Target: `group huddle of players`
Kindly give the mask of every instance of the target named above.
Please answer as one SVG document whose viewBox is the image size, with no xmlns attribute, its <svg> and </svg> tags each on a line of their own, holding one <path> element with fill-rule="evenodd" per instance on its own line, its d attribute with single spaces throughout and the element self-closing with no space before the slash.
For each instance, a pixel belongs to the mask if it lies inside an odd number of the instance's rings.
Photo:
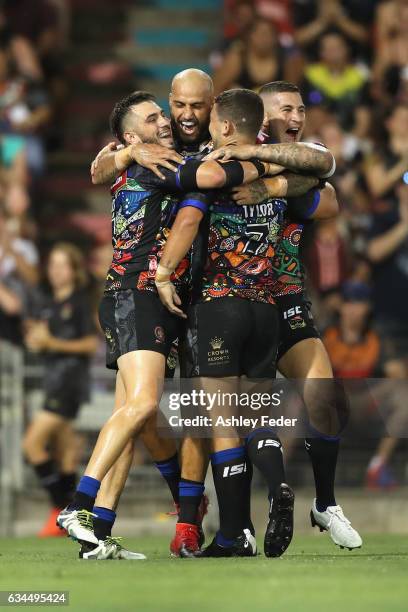
<svg viewBox="0 0 408 612">
<path fill-rule="evenodd" d="M 93 183 L 111 183 L 113 256 L 99 313 L 107 345 L 107 367 L 117 370 L 114 413 L 101 430 L 93 452 L 71 504 L 60 513 L 56 523 L 81 544 L 81 559 L 142 559 L 145 555 L 126 550 L 111 534 L 116 509 L 130 469 L 135 439 L 140 437 L 170 489 L 179 516 L 170 552 L 179 557 L 212 557 L 253 556 L 258 554 L 250 512 L 252 466 L 259 468 L 268 486 L 269 508 L 264 543 L 266 557 L 282 556 L 292 540 L 294 493 L 286 482 L 281 443 L 276 432 L 269 428 L 254 429 L 243 440 L 235 429 L 201 438 L 185 436 L 178 449 L 174 439 L 160 437 L 155 423 L 165 377 L 174 365 L 173 354 L 178 345 L 182 377 L 192 379 L 199 388 L 209 392 L 236 389 L 241 381 L 274 379 L 277 367 L 284 377 L 300 380 L 311 434 L 304 440 L 315 476 L 316 496 L 311 509 L 311 524 L 329 532 L 334 543 L 353 550 L 363 543 L 335 500 L 334 485 L 339 439 L 342 396 L 337 390 L 322 393 L 316 380 L 333 378 L 330 362 L 314 325 L 305 291 L 299 248 L 304 224 L 337 215 L 338 207 L 334 188 L 324 180 L 335 172 L 334 156 L 322 145 L 300 143 L 305 123 L 305 107 L 296 85 L 282 81 L 265 84 L 258 93 L 236 88 L 214 97 L 211 78 L 202 71 L 190 69 L 177 74 L 171 83 L 169 120 L 151 93 L 136 91 L 116 104 L 111 116 L 111 131 L 123 146 L 107 145 L 96 158 L 91 169 Z M 210 460 L 219 509 L 219 529 L 210 545 L 204 548 L 203 520 L 208 502 L 203 485 Z M 222 343 L 222 359 L 211 359 L 211 347 Z"/>
</svg>

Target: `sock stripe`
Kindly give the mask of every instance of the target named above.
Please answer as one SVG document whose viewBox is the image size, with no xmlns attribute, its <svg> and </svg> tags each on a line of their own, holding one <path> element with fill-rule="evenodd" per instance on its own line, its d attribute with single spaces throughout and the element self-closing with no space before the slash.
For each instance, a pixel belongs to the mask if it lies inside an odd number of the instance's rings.
<svg viewBox="0 0 408 612">
<path fill-rule="evenodd" d="M 204 484 L 200 483 L 191 483 L 179 482 L 179 497 L 201 497 L 204 491 Z"/>
<path fill-rule="evenodd" d="M 116 512 L 110 509 L 103 507 L 94 506 L 93 509 L 93 513 L 97 515 L 97 518 L 101 519 L 110 523 L 113 525 L 115 521 L 116 517 Z"/>
<path fill-rule="evenodd" d="M 214 466 L 223 463 L 237 459 L 245 457 L 245 450 L 244 446 L 240 446 L 242 447 L 233 448 L 220 451 L 211 454 L 210 456 L 212 465 Z"/>
<path fill-rule="evenodd" d="M 77 491 L 86 495 L 96 498 L 98 492 L 101 484 L 99 480 L 87 476 L 83 476 L 80 480 L 79 484 L 77 488 Z"/>
</svg>

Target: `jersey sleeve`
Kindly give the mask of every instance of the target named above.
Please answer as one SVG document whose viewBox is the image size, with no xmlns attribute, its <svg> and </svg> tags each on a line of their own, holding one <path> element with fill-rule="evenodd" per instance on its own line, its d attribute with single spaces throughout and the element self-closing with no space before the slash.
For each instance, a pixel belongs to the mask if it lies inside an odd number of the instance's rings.
<svg viewBox="0 0 408 612">
<path fill-rule="evenodd" d="M 320 189 L 312 189 L 303 196 L 288 198 L 288 211 L 291 217 L 301 220 L 309 219 L 316 210 L 320 202 Z"/>
</svg>

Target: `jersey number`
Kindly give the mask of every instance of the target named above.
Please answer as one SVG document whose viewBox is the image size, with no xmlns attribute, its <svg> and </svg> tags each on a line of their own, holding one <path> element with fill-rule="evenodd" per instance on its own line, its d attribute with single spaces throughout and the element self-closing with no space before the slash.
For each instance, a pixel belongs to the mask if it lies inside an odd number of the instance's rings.
<svg viewBox="0 0 408 612">
<path fill-rule="evenodd" d="M 269 223 L 255 223 L 253 224 L 248 224 L 247 229 L 245 233 L 247 240 L 243 249 L 243 252 L 253 255 L 257 255 L 264 250 L 267 244 L 269 232 Z"/>
</svg>

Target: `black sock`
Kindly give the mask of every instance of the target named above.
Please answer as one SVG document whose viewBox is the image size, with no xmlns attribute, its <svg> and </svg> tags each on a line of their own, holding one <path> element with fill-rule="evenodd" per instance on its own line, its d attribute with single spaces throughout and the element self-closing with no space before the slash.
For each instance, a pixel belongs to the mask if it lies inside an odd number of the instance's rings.
<svg viewBox="0 0 408 612">
<path fill-rule="evenodd" d="M 73 499 L 76 487 L 77 479 L 77 473 L 64 473 L 60 475 L 60 485 L 61 495 L 63 498 L 63 507 L 67 506 Z"/>
<path fill-rule="evenodd" d="M 336 505 L 334 490 L 335 475 L 339 448 L 339 438 L 326 439 L 317 437 L 305 439 L 305 446 L 312 464 L 314 474 L 316 493 L 316 506 L 318 511 L 324 512 L 328 506 Z"/>
<path fill-rule="evenodd" d="M 43 487 L 48 493 L 51 499 L 53 506 L 60 508 L 64 508 L 64 497 L 61 491 L 60 475 L 55 462 L 51 459 L 33 466 L 36 473 Z"/>
<path fill-rule="evenodd" d="M 94 506 L 95 502 L 101 483 L 99 480 L 86 476 L 82 476 L 80 480 L 72 501 L 67 508 L 70 510 L 81 510 L 83 509 L 91 512 Z"/>
<path fill-rule="evenodd" d="M 180 509 L 179 514 L 178 523 L 197 524 L 197 516 L 199 505 L 200 505 L 204 490 L 204 483 L 181 478 L 179 482 L 179 505 Z"/>
<path fill-rule="evenodd" d="M 246 527 L 245 522 L 247 511 L 247 501 L 245 493 L 247 492 L 247 481 L 245 447 L 241 447 L 228 449 L 216 452 L 211 454 L 211 460 L 214 483 L 216 491 L 219 508 L 220 526 L 220 532 L 224 540 L 230 540 L 231 542 L 242 533 L 242 530 Z"/>
<path fill-rule="evenodd" d="M 263 430 L 255 430 L 247 439 L 247 454 L 252 464 L 258 468 L 266 480 L 268 487 L 268 496 L 270 502 L 275 493 L 277 487 L 283 482 L 285 482 L 285 473 L 281 443 L 273 431 Z"/>
<path fill-rule="evenodd" d="M 179 485 L 181 473 L 177 453 L 172 457 L 163 461 L 159 461 L 155 462 L 156 467 L 160 472 L 163 477 L 166 481 L 172 495 L 174 501 L 177 505 L 179 502 Z"/>
<path fill-rule="evenodd" d="M 105 540 L 109 536 L 111 536 L 112 529 L 116 518 L 116 513 L 112 510 L 104 507 L 94 506 L 93 510 L 93 514 L 97 515 L 93 519 L 93 529 L 94 533 L 98 540 Z"/>
<path fill-rule="evenodd" d="M 251 488 L 253 473 L 253 469 L 252 464 L 248 456 L 246 458 L 246 464 L 247 468 L 246 473 L 246 479 L 244 492 L 245 504 L 244 514 L 245 518 L 244 523 L 244 527 L 250 530 L 252 535 L 255 535 L 255 529 L 251 517 Z"/>
</svg>

